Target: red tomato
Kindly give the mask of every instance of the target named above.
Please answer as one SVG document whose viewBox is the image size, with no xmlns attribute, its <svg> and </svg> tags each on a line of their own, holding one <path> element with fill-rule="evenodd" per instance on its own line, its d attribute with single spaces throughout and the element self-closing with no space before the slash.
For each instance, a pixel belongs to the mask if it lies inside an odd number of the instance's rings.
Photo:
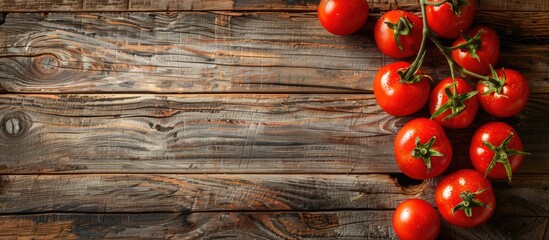
<svg viewBox="0 0 549 240">
<path fill-rule="evenodd" d="M 479 105 L 477 92 L 472 90 L 472 89 L 467 82 L 460 78 L 455 78 L 457 84 L 455 87 L 451 78 L 446 78 L 436 85 L 431 94 L 429 105 L 429 109 L 432 116 L 431 118 L 447 128 L 458 129 L 464 128 L 470 125 L 474 119 L 478 110 Z"/>
<path fill-rule="evenodd" d="M 321 0 L 317 8 L 318 19 L 325 29 L 331 33 L 337 35 L 347 35 L 355 32 L 363 26 L 367 19 L 369 8 L 368 4 L 366 0 Z"/>
<path fill-rule="evenodd" d="M 417 199 L 410 199 L 401 203 L 396 209 L 393 215 L 393 227 L 400 240 L 415 240 L 419 239 L 426 240 L 432 240 L 436 238 L 439 233 L 441 225 L 440 219 L 434 208 L 428 203 L 423 200 Z"/>
<path fill-rule="evenodd" d="M 461 227 L 470 227 L 477 226 L 487 221 L 492 215 L 496 206 L 496 200 L 490 182 L 484 178 L 482 174 L 477 171 L 468 169 L 464 169 L 455 172 L 442 179 L 437 186 L 435 192 L 435 202 L 442 217 L 451 224 Z"/>
<path fill-rule="evenodd" d="M 501 68 L 495 71 L 493 75 L 494 81 L 479 81 L 477 85 L 477 90 L 479 93 L 480 106 L 486 111 L 491 114 L 498 117 L 510 117 L 517 114 L 525 108 L 529 95 L 529 90 L 528 83 L 523 75 L 514 70 Z"/>
<path fill-rule="evenodd" d="M 458 1 L 448 1 L 439 6 L 426 5 L 426 11 L 427 23 L 431 31 L 443 38 L 454 38 L 459 37 L 460 33 L 468 30 L 472 23 L 475 10 L 475 0 L 460 0 Z M 431 0 L 428 2 L 438 3 L 444 0 Z"/>
<path fill-rule="evenodd" d="M 410 67 L 410 63 L 404 62 L 396 62 L 383 66 L 377 73 L 374 79 L 373 87 L 375 96 L 378 103 L 383 110 L 388 113 L 395 116 L 405 116 L 416 112 L 422 108 L 426 103 L 428 99 L 430 91 L 430 84 L 428 80 L 419 76 L 416 74 L 418 82 L 414 82 L 410 83 L 406 82 L 401 82 L 401 78 L 397 71 L 403 72 Z"/>
<path fill-rule="evenodd" d="M 452 159 L 452 146 L 443 129 L 438 123 L 427 118 L 417 118 L 404 125 L 398 133 L 395 140 L 394 147 L 395 158 L 400 170 L 408 176 L 415 179 L 425 179 L 437 176 L 444 172 L 448 167 Z"/>
<path fill-rule="evenodd" d="M 472 163 L 476 170 L 482 173 L 486 176 L 493 179 L 503 179 L 507 178 L 510 182 L 512 178 L 512 172 L 516 171 L 523 161 L 523 155 L 528 153 L 522 152 L 524 146 L 519 136 L 513 128 L 506 123 L 498 122 L 491 122 L 480 127 L 473 136 L 470 148 L 470 156 Z"/>
<path fill-rule="evenodd" d="M 479 39 L 475 40 L 470 44 L 462 48 L 455 49 L 451 51 L 451 56 L 454 61 L 462 67 L 470 71 L 484 76 L 490 72 L 490 65 L 495 66 L 499 60 L 500 52 L 500 44 L 498 35 L 495 31 L 487 27 L 480 27 L 480 26 L 471 29 L 465 36 L 472 38 L 476 38 L 478 33 L 480 32 Z M 467 42 L 462 36 L 453 43 L 452 47 L 456 47 Z M 474 57 L 478 55 L 478 59 Z"/>
<path fill-rule="evenodd" d="M 377 45 L 381 52 L 388 56 L 395 58 L 403 58 L 412 56 L 418 53 L 421 44 L 423 27 L 422 20 L 417 16 L 409 12 L 401 10 L 392 10 L 384 14 L 379 18 L 374 27 L 374 37 Z"/>
</svg>

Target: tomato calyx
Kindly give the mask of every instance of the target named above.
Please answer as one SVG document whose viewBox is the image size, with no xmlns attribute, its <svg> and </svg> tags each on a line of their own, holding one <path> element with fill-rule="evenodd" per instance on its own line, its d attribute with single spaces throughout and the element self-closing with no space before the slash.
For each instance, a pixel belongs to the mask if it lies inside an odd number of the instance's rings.
<svg viewBox="0 0 549 240">
<path fill-rule="evenodd" d="M 484 140 L 483 144 L 495 153 L 494 156 L 487 169 L 484 176 L 486 178 L 489 173 L 497 163 L 502 163 L 506 171 L 508 179 L 510 183 L 512 179 L 512 170 L 510 164 L 509 157 L 512 155 L 530 155 L 530 153 L 516 150 L 508 148 L 508 145 L 514 134 L 512 131 L 506 139 L 498 146 L 495 146 L 489 142 L 485 141 Z"/>
<path fill-rule="evenodd" d="M 428 75 L 421 74 L 414 74 L 419 70 L 419 66 L 421 66 L 423 62 L 426 51 L 423 52 L 418 55 L 418 59 L 411 64 L 408 68 L 403 68 L 398 70 L 397 73 L 399 75 L 400 79 L 399 83 L 403 84 L 407 84 L 418 83 L 425 77 L 431 80 L 433 79 Z"/>
<path fill-rule="evenodd" d="M 484 207 L 489 208 L 489 206 L 482 202 L 481 202 L 475 198 L 476 196 L 477 195 L 489 189 L 485 188 L 473 193 L 469 192 L 470 191 L 465 191 L 460 194 L 460 198 L 462 199 L 462 202 L 461 202 L 455 206 L 452 210 L 452 214 L 453 216 L 456 212 L 460 210 L 464 210 L 466 216 L 468 217 L 472 217 L 472 209 L 475 207 Z"/>
<path fill-rule="evenodd" d="M 481 46 L 481 35 L 483 31 L 481 30 L 473 37 L 471 37 L 465 34 L 461 34 L 462 38 L 466 40 L 467 41 L 463 43 L 453 47 L 448 48 L 448 50 L 452 50 L 459 49 L 462 51 L 468 51 L 470 56 L 480 62 L 480 59 L 476 52 Z"/>
<path fill-rule="evenodd" d="M 506 82 L 506 78 L 505 71 L 502 71 L 504 77 L 500 78 L 492 66 L 490 64 L 490 68 L 492 75 L 492 76 L 487 78 L 487 79 L 480 81 L 483 84 L 488 87 L 488 90 L 483 93 L 482 95 L 487 95 L 491 93 L 493 93 L 500 94 Z M 507 98 L 508 97 L 504 95 L 500 95 L 502 96 Z"/>
<path fill-rule="evenodd" d="M 461 11 L 462 7 L 470 5 L 470 2 L 466 0 L 451 0 L 446 2 L 449 4 L 450 4 L 452 10 L 454 14 L 458 15 L 456 16 L 461 16 Z"/>
<path fill-rule="evenodd" d="M 462 113 L 466 109 L 465 101 L 475 96 L 479 91 L 473 91 L 461 94 L 457 94 L 457 82 L 452 83 L 452 84 L 445 88 L 445 92 L 448 97 L 448 101 L 443 105 L 436 111 L 435 111 L 431 117 L 433 119 L 441 115 L 448 110 L 451 109 L 451 113 L 442 119 L 445 120 L 452 118 Z M 454 92 L 449 89 L 454 87 Z"/>
<path fill-rule="evenodd" d="M 404 36 L 409 35 L 412 33 L 412 29 L 414 25 L 406 16 L 401 16 L 403 17 L 400 17 L 397 23 L 385 22 L 384 22 L 387 26 L 389 28 L 393 30 L 394 32 L 395 41 L 398 47 L 401 51 L 405 51 L 404 50 L 400 42 L 399 36 Z"/>
<path fill-rule="evenodd" d="M 434 135 L 431 139 L 424 144 L 421 143 L 419 137 L 416 137 L 415 142 L 416 146 L 417 147 L 412 150 L 412 157 L 417 158 L 421 158 L 425 162 L 427 169 L 427 173 L 429 173 L 431 169 L 431 159 L 429 159 L 433 156 L 437 156 L 441 157 L 445 155 L 431 148 L 435 141 L 436 141 L 436 137 Z"/>
<path fill-rule="evenodd" d="M 447 0 L 439 2 L 432 2 L 428 0 L 425 0 L 424 2 L 425 4 L 433 6 L 438 7 L 446 3 L 449 4 L 451 9 L 452 9 L 453 13 L 457 15 L 457 16 L 461 16 L 461 11 L 462 7 L 466 6 L 471 5 L 469 1 L 465 0 Z"/>
</svg>

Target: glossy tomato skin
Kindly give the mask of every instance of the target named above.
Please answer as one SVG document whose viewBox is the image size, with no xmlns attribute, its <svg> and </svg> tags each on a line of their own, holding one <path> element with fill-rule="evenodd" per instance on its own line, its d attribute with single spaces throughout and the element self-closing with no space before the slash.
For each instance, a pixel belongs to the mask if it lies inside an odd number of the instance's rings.
<svg viewBox="0 0 549 240">
<path fill-rule="evenodd" d="M 393 58 L 404 58 L 412 56 L 418 53 L 421 44 L 423 27 L 422 20 L 417 16 L 409 12 L 401 10 L 392 10 L 384 14 L 379 18 L 374 27 L 374 38 L 378 47 L 382 53 Z M 399 38 L 402 50 L 399 48 L 394 35 L 395 31 L 387 26 L 386 22 L 397 24 L 402 16 L 403 17 L 407 18 L 413 25 L 411 33 L 407 35 L 400 35 Z"/>
<path fill-rule="evenodd" d="M 398 133 L 395 139 L 394 148 L 395 158 L 398 166 L 401 171 L 408 176 L 415 179 L 425 179 L 432 178 L 439 175 L 445 171 L 451 162 L 453 150 L 451 143 L 447 137 L 442 127 L 436 122 L 427 118 L 417 118 L 404 125 Z M 434 137 L 436 138 L 431 148 L 431 149 L 441 153 L 442 156 L 430 156 L 431 168 L 429 172 L 425 161 L 421 158 L 417 158 L 411 155 L 416 147 L 416 138 L 419 138 L 420 143 L 424 144 Z"/>
<path fill-rule="evenodd" d="M 498 35 L 493 29 L 482 26 L 471 28 L 466 35 L 472 38 L 480 31 L 481 33 L 481 40 L 476 52 L 480 60 L 472 57 L 469 50 L 457 49 L 451 51 L 451 58 L 462 67 L 468 70 L 481 75 L 487 75 L 490 71 L 490 65 L 495 66 L 499 60 L 500 52 L 500 43 Z M 466 42 L 466 41 L 463 37 L 459 37 L 453 44 L 452 47 L 454 47 Z"/>
<path fill-rule="evenodd" d="M 478 128 L 473 136 L 470 148 L 470 157 L 473 165 L 476 170 L 484 175 L 496 153 L 488 148 L 483 142 L 488 142 L 495 146 L 501 145 L 504 140 L 511 134 L 513 135 L 507 146 L 510 149 L 519 151 L 523 151 L 523 144 L 517 132 L 508 124 L 501 122 L 490 122 Z M 488 174 L 487 177 L 493 179 L 505 179 L 509 177 L 502 163 L 497 163 Z M 512 172 L 515 172 L 519 167 L 523 161 L 523 155 L 507 155 L 511 168 Z"/>
<path fill-rule="evenodd" d="M 461 32 L 464 32 L 468 30 L 472 23 L 475 11 L 475 0 L 469 0 L 469 5 L 461 7 L 461 14 L 459 15 L 455 14 L 452 9 L 451 5 L 449 3 L 445 3 L 438 7 L 429 5 L 426 6 L 426 10 L 427 24 L 432 32 L 443 38 L 457 38 Z M 430 2 L 440 2 L 444 0 L 430 0 Z"/>
<path fill-rule="evenodd" d="M 496 202 L 493 190 L 489 181 L 484 178 L 482 174 L 475 170 L 467 169 L 463 169 L 455 172 L 445 177 L 440 181 L 435 190 L 435 202 L 442 217 L 451 224 L 461 227 L 472 227 L 477 226 L 487 221 L 492 215 L 496 206 Z M 471 217 L 466 216 L 465 211 L 461 209 L 452 214 L 453 208 L 464 201 L 460 195 L 464 192 L 477 193 L 474 199 L 486 205 L 486 207 L 478 206 L 472 207 L 472 213 Z"/>
<path fill-rule="evenodd" d="M 498 117 L 510 117 L 517 114 L 523 110 L 527 103 L 529 95 L 529 90 L 528 83 L 524 76 L 515 70 L 509 69 L 499 69 L 495 71 L 500 79 L 504 79 L 504 83 L 500 93 L 493 92 L 486 94 L 491 89 L 488 85 L 480 81 L 477 85 L 477 90 L 479 93 L 480 106 L 487 112 Z"/>
<path fill-rule="evenodd" d="M 451 110 L 447 110 L 441 115 L 432 119 L 440 123 L 444 127 L 454 129 L 461 129 L 470 125 L 473 121 L 478 111 L 479 105 L 478 94 L 464 101 L 466 108 L 462 113 L 454 117 L 448 119 L 444 119 L 447 115 L 451 114 Z M 445 92 L 445 89 L 453 83 L 452 78 L 446 78 L 434 87 L 430 97 L 429 106 L 429 110 L 431 115 L 434 113 L 446 103 L 447 103 L 449 98 Z M 457 93 L 461 94 L 473 91 L 469 84 L 464 80 L 460 78 L 455 78 L 457 83 Z M 453 87 L 450 87 L 451 91 L 454 92 Z"/>
<path fill-rule="evenodd" d="M 426 240 L 431 240 L 435 239 L 440 231 L 441 223 L 440 218 L 433 207 L 428 203 L 423 200 L 417 199 L 410 199 L 401 203 L 396 209 L 393 215 L 393 227 L 400 240 L 415 240 L 419 239 Z"/>
<path fill-rule="evenodd" d="M 388 113 L 395 116 L 406 116 L 416 112 L 422 108 L 427 103 L 430 92 L 430 85 L 428 79 L 424 78 L 419 82 L 415 83 L 400 83 L 400 77 L 397 72 L 400 70 L 403 71 L 408 68 L 409 68 L 410 64 L 406 62 L 396 62 L 381 67 L 375 76 L 373 86 L 374 90 L 374 94 L 378 103 L 383 110 Z"/>
<path fill-rule="evenodd" d="M 329 32 L 336 35 L 348 35 L 355 32 L 363 26 L 367 19 L 369 8 L 368 4 L 366 0 L 321 0 L 317 9 L 318 19 L 325 29 Z"/>
</svg>

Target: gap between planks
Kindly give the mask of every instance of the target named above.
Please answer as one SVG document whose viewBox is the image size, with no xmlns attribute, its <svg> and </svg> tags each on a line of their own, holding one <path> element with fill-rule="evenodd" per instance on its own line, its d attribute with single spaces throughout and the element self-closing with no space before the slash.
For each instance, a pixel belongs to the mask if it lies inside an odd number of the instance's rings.
<svg viewBox="0 0 549 240">
<path fill-rule="evenodd" d="M 335 209 L 320 209 L 298 210 L 275 210 L 277 209 L 269 210 L 245 210 L 247 209 L 239 210 L 204 210 L 182 211 L 178 212 L 170 211 L 157 211 L 135 212 L 127 212 L 115 211 L 103 212 L 81 211 L 44 211 L 26 212 L 4 213 L 0 213 L 0 216 L 27 216 L 47 214 L 57 214 L 62 215 L 83 214 L 106 215 L 131 215 L 154 214 L 174 214 L 183 215 L 198 214 L 205 213 L 203 214 L 214 213 L 270 213 L 330 213 L 341 212 L 389 212 L 394 211 L 394 208 L 339 208 Z M 517 215 L 511 215 L 514 217 L 539 217 L 541 216 L 527 215 L 521 216 Z"/>
<path fill-rule="evenodd" d="M 341 88 L 331 87 L 325 87 L 328 89 L 337 89 L 341 91 L 330 92 L 322 91 L 277 91 L 255 92 L 243 92 L 239 91 L 229 92 L 214 92 L 216 91 L 208 92 L 163 92 L 141 91 L 119 92 L 103 92 L 97 93 L 75 92 L 36 92 L 4 92 L 0 91 L 0 95 L 22 95 L 37 96 L 60 95 L 80 95 L 93 96 L 116 95 L 124 96 L 125 95 L 130 96 L 134 95 L 147 96 L 181 96 L 204 95 L 214 96 L 217 95 L 235 96 L 242 95 L 322 95 L 326 96 L 333 95 L 361 95 L 374 94 L 372 90 L 360 90 L 349 88 L 339 87 Z M 291 85 L 294 86 L 308 87 L 306 85 Z M 545 94 L 543 93 L 531 93 L 534 94 Z"/>
<path fill-rule="evenodd" d="M 356 212 L 393 212 L 396 208 L 339 208 L 335 209 L 319 209 L 297 210 L 255 210 L 197 210 L 176 212 L 172 211 L 157 211 L 135 212 L 128 212 L 114 211 L 104 212 L 82 211 L 44 211 L 26 212 L 4 213 L 0 212 L 0 216 L 21 216 L 44 215 L 50 214 L 61 215 L 86 214 L 95 215 L 130 215 L 163 214 L 176 214 L 180 216 L 195 214 L 206 214 L 229 213 L 278 213 L 282 214 L 287 213 L 319 213 Z M 498 216 L 518 218 L 525 217 L 549 218 L 549 216 L 545 216 L 521 214 L 503 215 Z M 437 210 L 439 209 L 435 204 L 433 207 Z"/>
<path fill-rule="evenodd" d="M 300 176 L 304 175 L 319 176 L 328 175 L 343 176 L 354 175 L 358 176 L 373 175 L 401 175 L 406 176 L 401 172 L 347 172 L 292 172 L 288 173 L 278 172 L 232 172 L 228 173 L 218 172 L 164 172 L 166 171 L 158 172 L 83 172 L 52 172 L 42 173 L 30 172 L 4 173 L 0 168 L 0 176 L 4 175 L 15 176 L 30 176 L 34 175 L 39 176 L 66 176 L 71 175 L 80 176 L 84 175 L 88 176 L 99 175 L 119 175 L 123 176 L 132 175 L 177 175 L 188 176 L 219 175 L 237 175 L 241 176 L 252 175 L 275 176 L 283 175 L 284 176 Z M 534 172 L 532 173 L 513 173 L 513 176 L 540 176 L 547 175 L 547 173 L 538 173 Z M 417 181 L 427 181 L 425 180 L 414 180 Z M 448 174 L 443 174 L 443 176 Z"/>
</svg>

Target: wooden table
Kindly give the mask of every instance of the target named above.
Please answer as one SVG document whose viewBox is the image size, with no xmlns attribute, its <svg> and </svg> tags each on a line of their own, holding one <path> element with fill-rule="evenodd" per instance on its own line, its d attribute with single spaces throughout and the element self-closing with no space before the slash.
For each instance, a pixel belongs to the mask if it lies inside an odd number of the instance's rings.
<svg viewBox="0 0 549 240">
<path fill-rule="evenodd" d="M 166 0 L 33 0 L 1 1 L 0 53 L 0 239 L 227 239 L 295 239 L 302 238 L 383 239 L 396 238 L 391 223 L 393 208 L 407 198 L 421 198 L 433 203 L 433 194 L 438 178 L 424 181 L 410 180 L 400 173 L 393 159 L 392 147 L 395 134 L 403 124 L 413 118 L 428 115 L 425 110 L 411 117 L 391 117 L 377 106 L 372 91 L 372 80 L 379 66 L 396 61 L 382 55 L 373 42 L 372 27 L 380 12 L 395 8 L 418 11 L 416 0 L 370 1 L 371 13 L 367 25 L 355 35 L 341 37 L 328 34 L 316 20 L 316 0 L 201 0 L 174 1 Z M 471 229 L 457 228 L 443 222 L 440 239 L 549 239 L 549 139 L 549 0 L 478 0 L 476 23 L 496 28 L 502 41 L 500 66 L 520 70 L 528 79 L 532 94 L 525 110 L 517 116 L 503 120 L 516 128 L 525 143 L 525 150 L 531 152 L 511 183 L 497 181 L 493 182 L 497 199 L 496 214 L 487 224 Z M 464 131 L 447 131 L 456 150 L 450 171 L 471 167 L 468 157 L 468 144 L 476 127 L 497 119 L 481 112 L 472 126 Z M 437 80 L 449 76 L 449 70 L 438 51 L 430 46 L 424 69 Z"/>
</svg>

